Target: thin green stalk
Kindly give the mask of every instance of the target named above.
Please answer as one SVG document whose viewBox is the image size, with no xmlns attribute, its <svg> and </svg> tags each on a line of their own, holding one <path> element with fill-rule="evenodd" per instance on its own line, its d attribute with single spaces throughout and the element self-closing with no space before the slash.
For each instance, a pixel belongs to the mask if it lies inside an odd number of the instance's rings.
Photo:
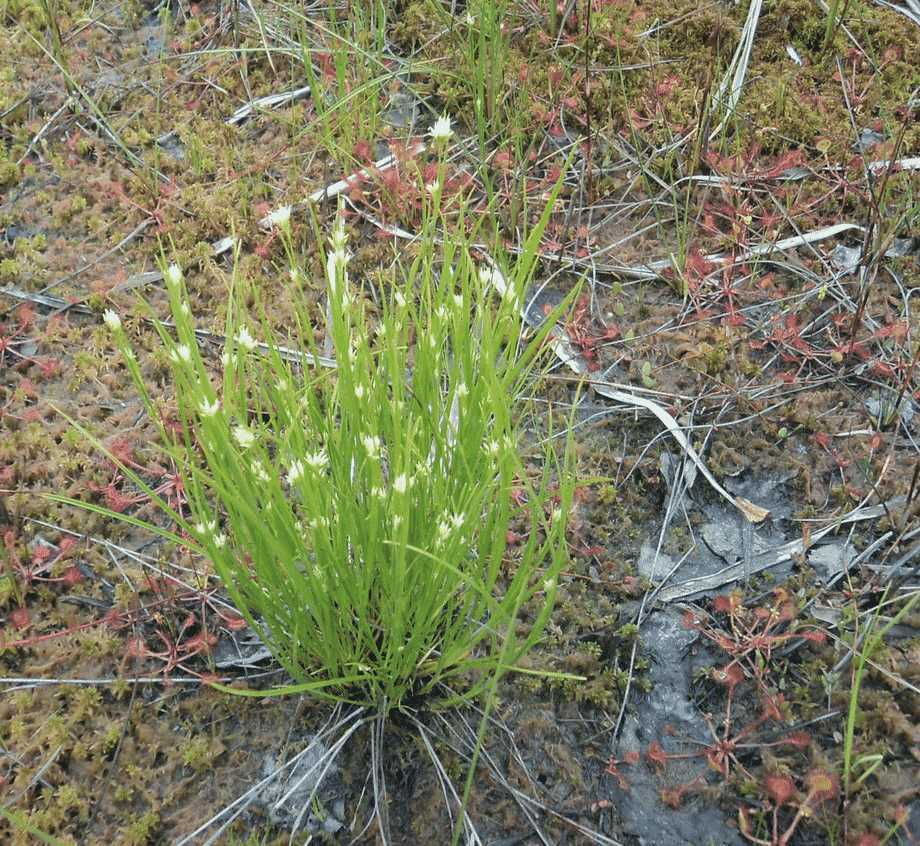
<svg viewBox="0 0 920 846">
<path fill-rule="evenodd" d="M 883 644 L 884 638 L 888 631 L 909 613 L 920 598 L 920 594 L 914 594 L 894 617 L 889 620 L 880 630 L 875 631 L 880 612 L 880 607 L 884 605 L 890 589 L 886 588 L 877 610 L 869 619 L 862 640 L 862 648 L 857 651 L 857 644 L 854 640 L 853 650 L 857 657 L 852 674 L 852 678 L 844 740 L 844 760 L 843 765 L 844 795 L 847 799 L 850 793 L 854 762 L 853 756 L 856 724 L 859 711 L 859 695 L 866 667 L 879 647 Z"/>
</svg>

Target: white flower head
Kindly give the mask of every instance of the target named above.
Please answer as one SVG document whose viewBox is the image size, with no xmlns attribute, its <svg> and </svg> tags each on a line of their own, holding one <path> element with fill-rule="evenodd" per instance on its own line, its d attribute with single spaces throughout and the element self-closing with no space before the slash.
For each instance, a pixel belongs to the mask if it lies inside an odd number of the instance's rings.
<svg viewBox="0 0 920 846">
<path fill-rule="evenodd" d="M 180 344 L 175 347 L 170 353 L 169 356 L 170 360 L 177 364 L 184 363 L 188 364 L 191 360 L 191 351 L 188 345 Z"/>
<path fill-rule="evenodd" d="M 363 436 L 362 441 L 369 458 L 376 459 L 380 457 L 381 445 L 381 439 L 377 436 Z"/>
<path fill-rule="evenodd" d="M 378 486 L 371 487 L 370 494 L 374 497 L 380 499 L 384 499 L 386 495 L 386 491 L 382 487 Z"/>
<path fill-rule="evenodd" d="M 215 547 L 219 549 L 223 548 L 226 544 L 226 535 L 222 533 L 218 533 L 213 536 L 212 541 Z"/>
<path fill-rule="evenodd" d="M 344 218 L 340 214 L 337 218 L 330 240 L 330 244 L 333 250 L 334 260 L 339 267 L 344 268 L 350 258 L 346 251 L 347 237 Z"/>
<path fill-rule="evenodd" d="M 394 479 L 393 484 L 393 490 L 401 495 L 406 492 L 408 484 L 407 478 L 405 474 L 401 474 Z"/>
<path fill-rule="evenodd" d="M 114 310 L 106 309 L 103 314 L 103 320 L 109 329 L 114 332 L 119 330 L 122 326 L 120 318 L 118 314 Z"/>
<path fill-rule="evenodd" d="M 486 445 L 487 450 L 491 455 L 496 456 L 500 453 L 500 444 L 494 439 L 489 441 Z"/>
<path fill-rule="evenodd" d="M 343 249 L 337 249 L 327 255 L 326 268 L 327 285 L 331 294 L 340 299 L 345 305 L 351 301 L 348 292 L 348 275 L 346 269 L 348 257 Z M 345 284 L 340 291 L 339 280 L 339 271 L 340 271 Z"/>
<path fill-rule="evenodd" d="M 237 330 L 236 340 L 239 346 L 249 352 L 253 351 L 256 347 L 256 342 L 246 326 L 242 326 Z"/>
<path fill-rule="evenodd" d="M 398 307 L 403 308 L 406 306 L 406 299 L 402 292 L 402 291 L 397 290 L 394 296 L 395 302 Z"/>
<path fill-rule="evenodd" d="M 176 263 L 172 263 L 167 268 L 164 275 L 165 280 L 170 287 L 177 287 L 181 282 L 183 277 L 181 269 Z"/>
<path fill-rule="evenodd" d="M 207 417 L 213 417 L 218 413 L 220 406 L 219 400 L 209 401 L 206 399 L 201 402 L 199 409 L 202 416 Z"/>
<path fill-rule="evenodd" d="M 426 191 L 430 196 L 434 196 L 438 192 L 441 190 L 441 183 L 439 179 L 434 180 L 425 184 Z"/>
<path fill-rule="evenodd" d="M 251 467 L 253 474 L 258 481 L 264 484 L 271 480 L 264 466 L 261 461 L 256 460 L 252 463 Z"/>
<path fill-rule="evenodd" d="M 304 460 L 308 466 L 312 468 L 316 472 L 322 471 L 328 464 L 328 456 L 325 449 L 321 449 L 314 453 L 310 453 L 305 456 Z"/>
<path fill-rule="evenodd" d="M 354 389 L 355 397 L 360 400 L 364 397 L 365 393 L 365 389 L 363 385 L 359 383 L 355 385 Z"/>
<path fill-rule="evenodd" d="M 435 122 L 428 132 L 431 138 L 437 142 L 447 142 L 453 134 L 450 117 L 446 115 L 441 115 Z"/>
<path fill-rule="evenodd" d="M 486 266 L 481 266 L 478 271 L 480 282 L 487 287 L 503 282 L 502 274 L 497 269 Z"/>
<path fill-rule="evenodd" d="M 450 536 L 462 530 L 464 523 L 464 519 L 463 515 L 453 513 L 438 522 L 438 540 L 442 542 L 446 541 Z"/>
<path fill-rule="evenodd" d="M 456 392 L 457 397 L 460 398 L 466 397 L 469 393 L 469 389 L 463 381 L 457 385 Z"/>
<path fill-rule="evenodd" d="M 251 446 L 255 442 L 256 438 L 255 434 L 245 426 L 238 425 L 233 428 L 233 436 L 234 438 L 242 449 L 246 449 Z"/>
<path fill-rule="evenodd" d="M 291 215 L 292 208 L 289 204 L 278 208 L 269 213 L 267 217 L 268 222 L 273 226 L 278 227 L 282 227 L 289 224 Z"/>
<path fill-rule="evenodd" d="M 221 364 L 225 368 L 233 364 L 234 358 L 232 354 L 224 350 L 220 357 Z"/>
<path fill-rule="evenodd" d="M 287 474 L 287 481 L 289 485 L 294 485 L 304 476 L 304 464 L 299 460 L 292 461 Z"/>
<path fill-rule="evenodd" d="M 196 533 L 202 536 L 208 535 L 216 531 L 217 526 L 215 521 L 207 521 L 205 522 L 199 522 L 195 524 L 193 528 L 195 529 Z"/>
<path fill-rule="evenodd" d="M 347 235 L 345 229 L 344 217 L 338 216 L 336 222 L 331 239 L 331 244 L 336 252 L 344 252 L 345 246 L 347 242 Z"/>
</svg>

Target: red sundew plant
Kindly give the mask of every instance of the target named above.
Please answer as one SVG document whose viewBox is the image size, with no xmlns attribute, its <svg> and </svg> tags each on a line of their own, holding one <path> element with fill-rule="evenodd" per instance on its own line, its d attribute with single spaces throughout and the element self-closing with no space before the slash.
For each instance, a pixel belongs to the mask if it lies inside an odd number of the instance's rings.
<svg viewBox="0 0 920 846">
<path fill-rule="evenodd" d="M 77 545 L 73 537 L 64 537 L 58 546 L 42 543 L 37 544 L 30 554 L 24 554 L 18 545 L 15 532 L 10 528 L 4 534 L 3 540 L 5 565 L 0 571 L 7 570 L 1 587 L 17 600 L 18 604 L 23 605 L 25 593 L 36 583 L 74 585 L 81 581 L 84 576 L 77 565 L 62 566 Z M 53 567 L 62 574 L 58 576 L 52 575 Z"/>
<path fill-rule="evenodd" d="M 683 744 L 693 746 L 689 751 L 670 752 L 656 739 L 649 744 L 643 757 L 647 765 L 663 777 L 671 760 L 703 759 L 724 786 L 737 776 L 752 784 L 760 784 L 751 764 L 742 760 L 752 753 L 769 749 L 805 749 L 812 741 L 807 732 L 783 730 L 788 716 L 788 707 L 782 694 L 776 692 L 769 675 L 776 670 L 776 649 L 797 639 L 819 643 L 825 640 L 825 632 L 800 622 L 798 605 L 787 590 L 777 587 L 770 602 L 754 608 L 746 607 L 739 592 L 716 597 L 712 603 L 712 615 L 687 611 L 683 625 L 694 630 L 728 656 L 728 662 L 709 669 L 708 678 L 725 690 L 725 705 L 720 721 L 711 714 L 702 715 L 711 737 L 707 740 L 683 738 Z M 833 777 L 822 780 L 817 770 L 807 776 L 808 794 L 800 807 L 805 809 L 792 828 L 797 827 L 809 808 L 830 798 L 836 789 Z M 686 782 L 661 788 L 660 800 L 670 807 L 679 807 L 690 793 L 703 789 L 709 783 L 705 771 Z M 793 781 L 770 774 L 763 783 L 761 791 L 777 809 L 790 801 L 798 791 Z M 610 760 L 608 771 L 622 786 L 629 783 L 619 768 L 624 764 L 636 764 L 639 759 Z M 758 703 L 756 716 L 739 723 L 739 700 L 744 699 L 744 712 L 750 711 L 750 697 Z M 674 729 L 666 729 L 665 734 L 674 734 Z"/>
<path fill-rule="evenodd" d="M 840 791 L 839 779 L 835 774 L 819 769 L 812 769 L 805 775 L 805 793 L 801 792 L 791 776 L 777 773 L 768 775 L 764 781 L 763 788 L 768 798 L 763 809 L 770 814 L 771 824 L 768 836 L 761 836 L 755 829 L 749 809 L 743 806 L 739 809 L 739 830 L 747 840 L 759 846 L 787 846 L 802 820 L 812 816 L 822 804 L 836 799 Z M 783 808 L 795 808 L 795 814 L 784 830 L 780 832 L 780 813 Z"/>
<path fill-rule="evenodd" d="M 447 206 L 457 203 L 467 194 L 472 185 L 471 177 L 467 174 L 450 172 L 445 162 L 437 160 L 425 161 L 420 155 L 421 145 L 413 146 L 401 146 L 394 150 L 395 163 L 379 169 L 371 165 L 363 172 L 357 172 L 349 177 L 348 198 L 354 206 L 366 209 L 383 223 L 398 224 L 415 231 L 421 226 L 428 209 L 437 201 Z"/>
<path fill-rule="evenodd" d="M 740 592 L 716 597 L 712 604 L 713 611 L 726 618 L 727 626 L 720 626 L 710 617 L 705 617 L 689 612 L 684 616 L 684 624 L 700 633 L 704 637 L 733 658 L 723 671 L 726 680 L 738 677 L 734 669 L 737 665 L 747 677 L 753 679 L 759 691 L 765 694 L 769 691 L 768 674 L 774 649 L 796 638 L 823 644 L 827 633 L 812 626 L 803 625 L 798 622 L 798 607 L 790 593 L 785 588 L 775 588 L 771 604 L 750 609 L 744 606 Z"/>
<path fill-rule="evenodd" d="M 18 307 L 15 311 L 15 316 L 13 320 L 0 322 L 0 367 L 8 367 L 20 362 L 31 362 L 41 366 L 43 362 L 32 355 L 26 353 L 23 349 L 27 344 L 34 343 L 33 326 L 35 316 L 34 309 L 29 304 Z"/>
<path fill-rule="evenodd" d="M 100 617 L 50 632 L 20 636 L 16 635 L 34 624 L 27 607 L 20 605 L 7 613 L 7 623 L 14 636 L 0 637 L 0 649 L 24 648 L 101 627 L 116 632 L 133 625 L 136 630 L 152 620 L 156 625 L 146 627 L 147 633 L 136 634 L 128 639 L 121 664 L 122 673 L 130 660 L 152 660 L 162 664 L 157 671 L 163 675 L 165 684 L 171 683 L 171 674 L 177 669 L 204 680 L 219 681 L 212 668 L 201 668 L 188 663 L 194 659 L 208 659 L 219 638 L 217 633 L 222 629 L 233 633 L 246 627 L 246 621 L 217 598 L 217 588 L 197 589 L 168 576 L 154 578 L 148 575 L 146 585 L 155 598 L 127 607 L 113 608 Z M 58 579 L 49 578 L 42 581 L 72 584 L 76 570 L 76 578 L 83 578 L 77 567 L 71 567 Z"/>
<path fill-rule="evenodd" d="M 179 669 L 191 675 L 202 676 L 200 672 L 185 663 L 197 656 L 209 656 L 212 649 L 218 642 L 218 635 L 209 629 L 204 621 L 189 612 L 174 634 L 160 626 L 154 634 L 161 644 L 161 649 L 155 649 L 148 646 L 142 637 L 129 638 L 128 645 L 122 664 L 133 658 L 142 659 L 152 658 L 162 662 L 161 671 L 167 681 L 174 670 Z"/>
<path fill-rule="evenodd" d="M 581 355 L 585 360 L 590 371 L 596 371 L 600 369 L 600 365 L 598 361 L 597 348 L 604 343 L 616 339 L 620 333 L 619 327 L 614 324 L 599 332 L 595 331 L 591 325 L 591 320 L 589 314 L 589 298 L 585 296 L 578 301 L 570 319 L 564 324 L 563 328 L 572 344 L 578 349 Z"/>
<path fill-rule="evenodd" d="M 109 448 L 110 455 L 119 463 L 112 462 L 114 469 L 110 481 L 103 485 L 91 482 L 88 486 L 91 491 L 102 495 L 107 507 L 118 514 L 124 513 L 132 506 L 152 501 L 154 497 L 149 492 L 141 490 L 133 490 L 129 492 L 125 490 L 127 479 L 119 465 L 129 468 L 146 478 L 158 479 L 156 486 L 152 488 L 152 494 L 163 499 L 174 512 L 181 513 L 187 502 L 187 498 L 182 477 L 177 468 L 174 460 L 170 459 L 170 469 L 154 463 L 147 465 L 140 464 L 135 458 L 133 448 L 125 438 L 118 438 Z"/>
</svg>

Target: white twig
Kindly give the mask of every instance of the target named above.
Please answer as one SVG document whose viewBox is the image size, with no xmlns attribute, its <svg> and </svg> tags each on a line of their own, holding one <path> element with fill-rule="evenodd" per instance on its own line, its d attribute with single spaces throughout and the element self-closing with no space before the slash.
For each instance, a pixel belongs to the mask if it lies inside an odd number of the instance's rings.
<svg viewBox="0 0 920 846">
<path fill-rule="evenodd" d="M 255 112 L 262 110 L 275 108 L 308 96 L 311 90 L 308 85 L 292 91 L 268 95 L 256 99 L 240 107 L 229 117 L 224 122 L 229 125 L 238 125 L 245 121 Z"/>
</svg>

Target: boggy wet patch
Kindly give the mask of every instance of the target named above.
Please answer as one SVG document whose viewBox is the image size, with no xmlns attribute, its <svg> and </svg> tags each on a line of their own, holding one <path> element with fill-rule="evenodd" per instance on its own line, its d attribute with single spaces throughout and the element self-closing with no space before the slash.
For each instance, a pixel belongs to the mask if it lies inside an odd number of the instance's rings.
<svg viewBox="0 0 920 846">
<path fill-rule="evenodd" d="M 573 401 L 581 487 L 571 521 L 571 565 L 563 576 L 547 637 L 523 664 L 531 673 L 504 679 L 467 809 L 487 843 L 553 843 L 769 843 L 801 817 L 787 842 L 869 845 L 917 836 L 917 612 L 893 618 L 913 589 L 917 530 L 916 171 L 906 166 L 920 147 L 916 109 L 917 25 L 905 11 L 852 2 L 828 41 L 826 15 L 810 3 L 788 0 L 763 7 L 740 101 L 717 138 L 711 97 L 737 45 L 751 7 L 621 3 L 567 4 L 551 29 L 551 8 L 513 3 L 502 30 L 495 91 L 470 86 L 480 44 L 474 7 L 446 20 L 435 3 L 389 4 L 381 66 L 333 55 L 337 37 L 372 47 L 358 25 L 323 19 L 308 41 L 322 97 L 295 96 L 232 121 L 241 105 L 307 84 L 291 35 L 304 27 L 301 10 L 259 18 L 215 4 L 93 7 L 55 3 L 58 42 L 42 4 L 18 1 L 0 9 L 0 478 L 3 802 L 30 825 L 67 843 L 175 844 L 312 743 L 289 778 L 266 786 L 218 840 L 229 844 L 284 842 L 300 815 L 298 838 L 351 842 L 370 815 L 370 736 L 357 732 L 305 811 L 311 775 L 274 809 L 332 742 L 318 737 L 331 711 L 303 700 L 230 697 L 203 684 L 199 674 L 259 689 L 283 679 L 207 577 L 207 564 L 121 523 L 49 502 L 41 493 L 66 493 L 163 524 L 149 498 L 61 416 L 79 422 L 166 496 L 178 495 L 171 467 L 98 318 L 107 306 L 121 311 L 145 378 L 167 412 L 175 396 L 165 351 L 147 319 L 168 314 L 156 262 L 163 253 L 187 267 L 191 302 L 218 366 L 231 274 L 259 288 L 271 324 L 290 328 L 294 298 L 281 245 L 259 218 L 393 152 L 399 165 L 356 182 L 346 194 L 356 252 L 351 268 L 370 303 L 398 279 L 394 261 L 412 261 L 412 241 L 393 232 L 417 226 L 433 160 L 411 151 L 443 109 L 469 144 L 454 147 L 445 189 L 468 202 L 468 220 L 493 214 L 505 246 L 516 247 L 578 144 L 540 251 L 535 323 L 577 283 L 582 287 L 563 333 L 590 376 L 660 404 L 727 491 L 769 510 L 769 519 L 754 525 L 710 486 L 653 414 L 574 386 L 572 372 L 559 368 L 531 386 L 530 435 L 563 430 Z M 445 842 L 457 808 L 415 724 L 395 720 L 382 740 L 391 843 Z M 461 791 L 479 712 L 417 716 L 450 783 Z M 300 207 L 292 218 L 307 267 L 322 279 L 321 239 L 335 204 L 317 206 L 317 223 Z M 851 722 L 850 700 L 867 627 L 892 624 L 870 654 Z M 22 821 L 1 820 L 0 839 L 36 842 Z M 763 245 L 837 226 L 834 234 L 767 252 Z M 231 233 L 242 240 L 234 261 L 211 245 Z M 853 728 L 849 797 L 843 802 L 847 725 Z M 321 285 L 305 286 L 317 325 L 323 317 Z M 698 143 L 670 146 L 699 127 Z M 476 126 L 477 95 L 487 124 Z M 374 825 L 360 837 L 380 842 Z"/>
</svg>

